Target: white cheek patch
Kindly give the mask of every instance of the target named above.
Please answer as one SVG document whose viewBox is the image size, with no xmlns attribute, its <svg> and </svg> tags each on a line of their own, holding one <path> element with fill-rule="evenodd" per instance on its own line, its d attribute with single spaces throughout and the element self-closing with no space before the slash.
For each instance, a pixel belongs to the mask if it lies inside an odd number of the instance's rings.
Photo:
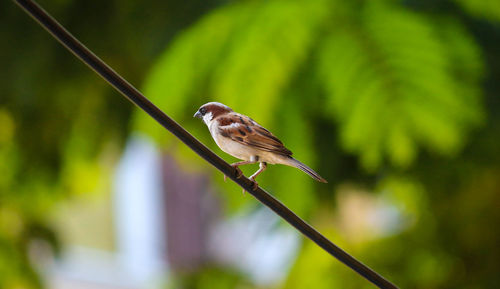
<svg viewBox="0 0 500 289">
<path fill-rule="evenodd" d="M 203 117 L 203 120 L 208 126 L 209 124 L 212 119 L 212 112 L 210 112 L 206 113 Z"/>
</svg>

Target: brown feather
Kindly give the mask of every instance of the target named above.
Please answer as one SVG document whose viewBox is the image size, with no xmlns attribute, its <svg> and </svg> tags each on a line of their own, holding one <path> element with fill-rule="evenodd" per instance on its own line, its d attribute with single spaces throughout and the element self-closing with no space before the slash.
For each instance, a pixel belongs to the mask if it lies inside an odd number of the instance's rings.
<svg viewBox="0 0 500 289">
<path fill-rule="evenodd" d="M 277 153 L 286 156 L 291 156 L 292 152 L 285 147 L 281 141 L 270 132 L 246 116 L 233 112 L 229 113 L 216 119 L 219 124 L 219 131 L 222 136 L 231 138 L 232 140 L 245 145 L 251 146 L 257 149 Z"/>
<path fill-rule="evenodd" d="M 229 117 L 219 117 L 217 120 L 219 124 L 219 126 L 226 126 L 230 125 L 235 122 L 234 119 L 233 119 Z"/>
<path fill-rule="evenodd" d="M 232 111 L 229 107 L 221 105 L 214 103 L 209 103 L 203 106 L 207 111 L 212 113 L 212 118 L 215 118 L 222 115 Z"/>
</svg>

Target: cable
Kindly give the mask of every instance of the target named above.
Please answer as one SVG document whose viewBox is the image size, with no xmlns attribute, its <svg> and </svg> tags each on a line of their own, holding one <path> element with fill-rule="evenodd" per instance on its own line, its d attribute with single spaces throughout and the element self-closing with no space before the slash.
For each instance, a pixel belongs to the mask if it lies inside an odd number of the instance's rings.
<svg viewBox="0 0 500 289">
<path fill-rule="evenodd" d="M 261 188 L 252 189 L 252 182 L 245 177 L 236 178 L 236 170 L 199 141 L 182 127 L 153 104 L 134 87 L 81 43 L 43 9 L 33 1 L 14 0 L 18 5 L 70 51 L 133 103 L 142 109 L 173 134 L 200 156 L 211 164 L 276 213 L 302 233 L 322 248 L 340 261 L 380 288 L 399 288 L 383 277 L 338 247 L 308 224 L 283 204 Z"/>
</svg>

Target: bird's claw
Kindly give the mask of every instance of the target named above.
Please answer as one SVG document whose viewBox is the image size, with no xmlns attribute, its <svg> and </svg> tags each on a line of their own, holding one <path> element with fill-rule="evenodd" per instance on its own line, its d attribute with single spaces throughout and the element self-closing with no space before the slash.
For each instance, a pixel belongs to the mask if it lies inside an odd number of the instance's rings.
<svg viewBox="0 0 500 289">
<path fill-rule="evenodd" d="M 236 171 L 236 178 L 238 179 L 242 177 L 243 175 L 242 171 L 240 170 L 238 166 L 232 165 L 231 165 Z M 227 175 L 224 175 L 224 181 L 225 183 L 227 179 Z"/>
<path fill-rule="evenodd" d="M 236 178 L 238 179 L 242 177 L 243 175 L 242 171 L 238 168 L 240 167 L 234 166 L 235 169 L 237 173 L 236 174 Z"/>
<path fill-rule="evenodd" d="M 259 186 L 257 182 L 256 183 L 255 179 L 251 178 L 249 179 L 252 183 L 252 188 L 251 186 L 252 191 L 258 190 L 257 189 Z M 244 188 L 242 191 L 243 195 L 244 194 L 246 190 Z"/>
<path fill-rule="evenodd" d="M 231 164 L 231 165 L 236 171 L 236 175 L 234 176 L 238 179 L 242 177 L 243 175 L 242 171 L 239 169 L 238 165 L 234 164 Z M 254 191 L 258 188 L 258 184 L 255 180 L 255 175 L 253 175 L 248 179 L 252 182 L 251 189 L 253 191 Z M 228 176 L 224 174 L 224 181 L 226 181 Z M 245 189 L 242 190 L 243 194 L 245 193 Z"/>
</svg>

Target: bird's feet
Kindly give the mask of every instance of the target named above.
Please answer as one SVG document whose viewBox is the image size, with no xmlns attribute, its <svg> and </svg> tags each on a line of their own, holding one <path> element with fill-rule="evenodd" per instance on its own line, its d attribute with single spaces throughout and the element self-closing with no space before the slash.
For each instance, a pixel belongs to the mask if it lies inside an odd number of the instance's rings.
<svg viewBox="0 0 500 289">
<path fill-rule="evenodd" d="M 258 190 L 257 189 L 259 186 L 257 182 L 256 180 L 255 182 L 255 178 L 251 177 L 249 179 L 252 183 L 252 189 L 251 187 L 252 191 Z M 245 189 L 243 189 L 242 191 L 243 195 L 245 193 Z"/>
<path fill-rule="evenodd" d="M 242 171 L 239 169 L 238 165 L 232 164 L 231 165 L 236 171 L 236 178 L 238 179 L 242 177 L 243 175 Z M 225 176 L 224 174 L 224 182 L 226 182 L 227 178 L 226 174 Z"/>
</svg>

